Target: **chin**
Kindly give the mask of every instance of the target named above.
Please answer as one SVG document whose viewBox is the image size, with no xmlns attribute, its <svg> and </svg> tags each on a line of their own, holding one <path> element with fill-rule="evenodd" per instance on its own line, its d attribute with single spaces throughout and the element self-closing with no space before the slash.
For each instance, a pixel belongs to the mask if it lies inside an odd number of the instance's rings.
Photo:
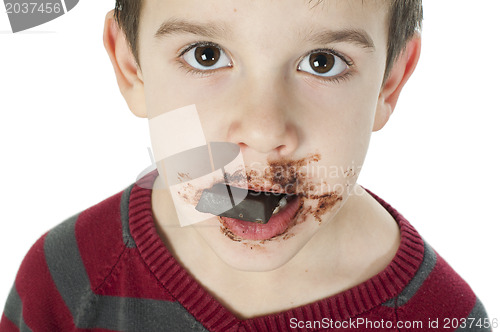
<svg viewBox="0 0 500 332">
<path fill-rule="evenodd" d="M 251 240 L 231 237 L 227 233 L 216 217 L 210 220 L 210 228 L 206 223 L 204 227 L 195 227 L 197 232 L 205 241 L 216 256 L 222 261 L 230 267 L 236 270 L 251 272 L 266 272 L 278 269 L 289 262 L 306 244 L 311 239 L 318 228 L 318 224 L 313 220 L 308 220 L 300 224 L 296 225 L 283 234 L 274 238 L 265 240 Z"/>
<path fill-rule="evenodd" d="M 211 248 L 219 258 L 230 267 L 237 270 L 251 272 L 266 272 L 276 270 L 287 263 L 300 251 L 303 246 L 295 241 L 287 243 L 275 243 L 263 244 L 250 242 L 241 243 L 216 244 Z"/>
</svg>

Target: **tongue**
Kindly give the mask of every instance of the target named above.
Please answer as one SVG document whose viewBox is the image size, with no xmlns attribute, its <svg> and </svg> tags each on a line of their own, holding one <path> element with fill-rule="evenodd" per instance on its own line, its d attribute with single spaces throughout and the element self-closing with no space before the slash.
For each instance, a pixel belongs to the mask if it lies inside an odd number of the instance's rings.
<svg viewBox="0 0 500 332">
<path fill-rule="evenodd" d="M 217 183 L 212 188 L 204 190 L 198 203 L 195 209 L 201 212 L 252 222 L 267 223 L 271 217 L 274 209 L 278 206 L 279 202 L 287 194 L 278 194 L 266 192 L 259 192 L 233 187 L 223 183 Z M 239 197 L 241 199 L 234 199 Z"/>
</svg>

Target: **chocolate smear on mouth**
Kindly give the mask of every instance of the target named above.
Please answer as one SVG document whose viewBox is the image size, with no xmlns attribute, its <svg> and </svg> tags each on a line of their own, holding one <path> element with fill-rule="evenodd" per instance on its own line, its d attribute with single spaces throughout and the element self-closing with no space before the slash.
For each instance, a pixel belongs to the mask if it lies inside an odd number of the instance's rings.
<svg viewBox="0 0 500 332">
<path fill-rule="evenodd" d="M 222 224 L 220 228 L 221 232 L 230 239 L 236 242 L 241 242 L 243 239 L 240 237 L 234 234 L 225 224 L 223 220 L 219 217 L 218 217 L 220 221 Z"/>
<path fill-rule="evenodd" d="M 305 208 L 302 214 L 302 217 L 299 223 L 305 222 L 307 215 L 312 214 L 318 223 L 321 223 L 322 219 L 321 217 L 327 212 L 333 209 L 337 204 L 343 200 L 343 198 L 340 194 L 336 193 L 327 193 L 329 194 L 317 195 L 311 195 L 307 197 L 314 200 L 318 200 L 315 206 L 310 205 Z"/>
<path fill-rule="evenodd" d="M 336 193 L 332 193 L 334 194 L 325 195 L 319 198 L 318 201 L 316 208 L 313 212 L 313 214 L 315 218 L 318 222 L 321 222 L 321 216 L 334 207 L 338 202 L 342 201 L 342 196 L 341 196 Z"/>
<path fill-rule="evenodd" d="M 288 230 L 295 225 L 306 220 L 307 215 L 312 214 L 317 221 L 321 222 L 323 215 L 342 200 L 342 195 L 336 192 L 320 195 L 314 194 L 321 187 L 321 183 L 313 182 L 307 177 L 307 173 L 304 168 L 311 163 L 318 162 L 321 158 L 320 154 L 316 153 L 297 160 L 289 159 L 283 159 L 275 161 L 268 161 L 266 170 L 248 168 L 239 170 L 232 173 L 224 173 L 224 179 L 214 180 L 208 187 L 209 188 L 218 183 L 224 183 L 245 188 L 247 184 L 248 187 L 256 191 L 270 191 L 283 192 L 298 195 L 301 200 L 301 205 L 297 212 L 293 218 L 294 220 L 285 232 L 265 241 L 273 240 L 282 237 L 287 239 L 293 236 L 286 236 Z M 198 204 L 203 192 L 207 187 L 201 188 L 196 188 L 189 184 L 179 194 L 186 202 L 195 206 Z M 225 226 L 221 219 L 221 232 L 233 240 L 239 242 L 243 240 L 234 234 Z M 304 197 L 305 198 L 317 201 L 315 205 L 306 207 L 303 202 Z M 350 168 L 344 176 L 352 176 L 356 173 Z M 186 179 L 190 175 L 184 174 L 178 174 L 179 177 Z"/>
<path fill-rule="evenodd" d="M 177 193 L 185 200 L 185 202 L 196 206 L 204 190 L 218 183 L 223 183 L 244 188 L 248 185 L 248 187 L 256 191 L 266 191 L 283 192 L 287 194 L 300 194 L 308 198 L 310 193 L 315 191 L 316 185 L 307 180 L 307 175 L 300 170 L 312 162 L 318 162 L 321 158 L 320 154 L 316 153 L 297 160 L 288 159 L 284 159 L 277 161 L 269 161 L 265 171 L 248 168 L 237 170 L 236 172 L 224 174 L 225 179 L 219 179 L 215 180 L 206 187 L 202 188 L 195 188 L 190 184 Z M 178 176 L 184 177 L 186 174 L 178 174 Z"/>
<path fill-rule="evenodd" d="M 289 159 L 282 159 L 278 161 L 268 161 L 268 165 L 264 171 L 253 169 L 240 170 L 231 174 L 226 174 L 226 178 L 229 184 L 244 186 L 248 182 L 248 186 L 255 190 L 282 192 L 289 194 L 295 194 L 314 191 L 315 185 L 307 181 L 307 172 L 303 172 L 303 168 L 312 162 L 317 162 L 321 159 L 321 155 L 316 153 L 297 160 Z"/>
<path fill-rule="evenodd" d="M 193 179 L 192 178 L 189 174 L 190 173 L 178 172 L 177 174 L 177 178 L 179 182 L 185 182 Z"/>
<path fill-rule="evenodd" d="M 194 185 L 190 183 L 186 183 L 182 189 L 182 191 L 177 191 L 178 195 L 183 198 L 184 201 L 189 204 L 196 205 L 200 199 L 202 194 L 203 190 L 200 190 L 194 187 Z"/>
</svg>

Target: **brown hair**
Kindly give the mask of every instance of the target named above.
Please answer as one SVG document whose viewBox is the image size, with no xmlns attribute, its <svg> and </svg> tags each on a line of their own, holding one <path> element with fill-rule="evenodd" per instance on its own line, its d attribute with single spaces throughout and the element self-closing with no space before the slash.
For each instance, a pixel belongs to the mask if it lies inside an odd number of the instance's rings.
<svg viewBox="0 0 500 332">
<path fill-rule="evenodd" d="M 390 4 L 389 25 L 389 32 L 387 49 L 386 68 L 384 78 L 384 82 L 387 77 L 394 63 L 405 48 L 408 41 L 410 41 L 421 27 L 423 17 L 422 0 L 388 0 Z M 130 48 L 139 66 L 138 45 L 138 37 L 139 19 L 141 12 L 142 4 L 142 0 L 116 0 L 114 16 L 120 27 L 123 31 L 129 43 Z M 320 2 L 324 0 L 317 0 Z"/>
</svg>

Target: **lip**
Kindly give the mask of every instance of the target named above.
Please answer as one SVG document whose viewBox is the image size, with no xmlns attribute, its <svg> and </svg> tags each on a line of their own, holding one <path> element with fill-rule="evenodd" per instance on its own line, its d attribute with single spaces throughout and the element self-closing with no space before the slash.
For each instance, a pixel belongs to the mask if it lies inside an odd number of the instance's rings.
<svg viewBox="0 0 500 332">
<path fill-rule="evenodd" d="M 260 241 L 261 240 L 267 240 L 284 233 L 287 230 L 295 224 L 297 213 L 301 206 L 302 198 L 299 196 L 295 196 L 282 210 L 275 215 L 272 216 L 266 224 L 262 224 L 231 218 L 223 217 L 219 217 L 219 219 L 225 228 L 231 232 L 236 237 L 240 239 Z"/>
</svg>

